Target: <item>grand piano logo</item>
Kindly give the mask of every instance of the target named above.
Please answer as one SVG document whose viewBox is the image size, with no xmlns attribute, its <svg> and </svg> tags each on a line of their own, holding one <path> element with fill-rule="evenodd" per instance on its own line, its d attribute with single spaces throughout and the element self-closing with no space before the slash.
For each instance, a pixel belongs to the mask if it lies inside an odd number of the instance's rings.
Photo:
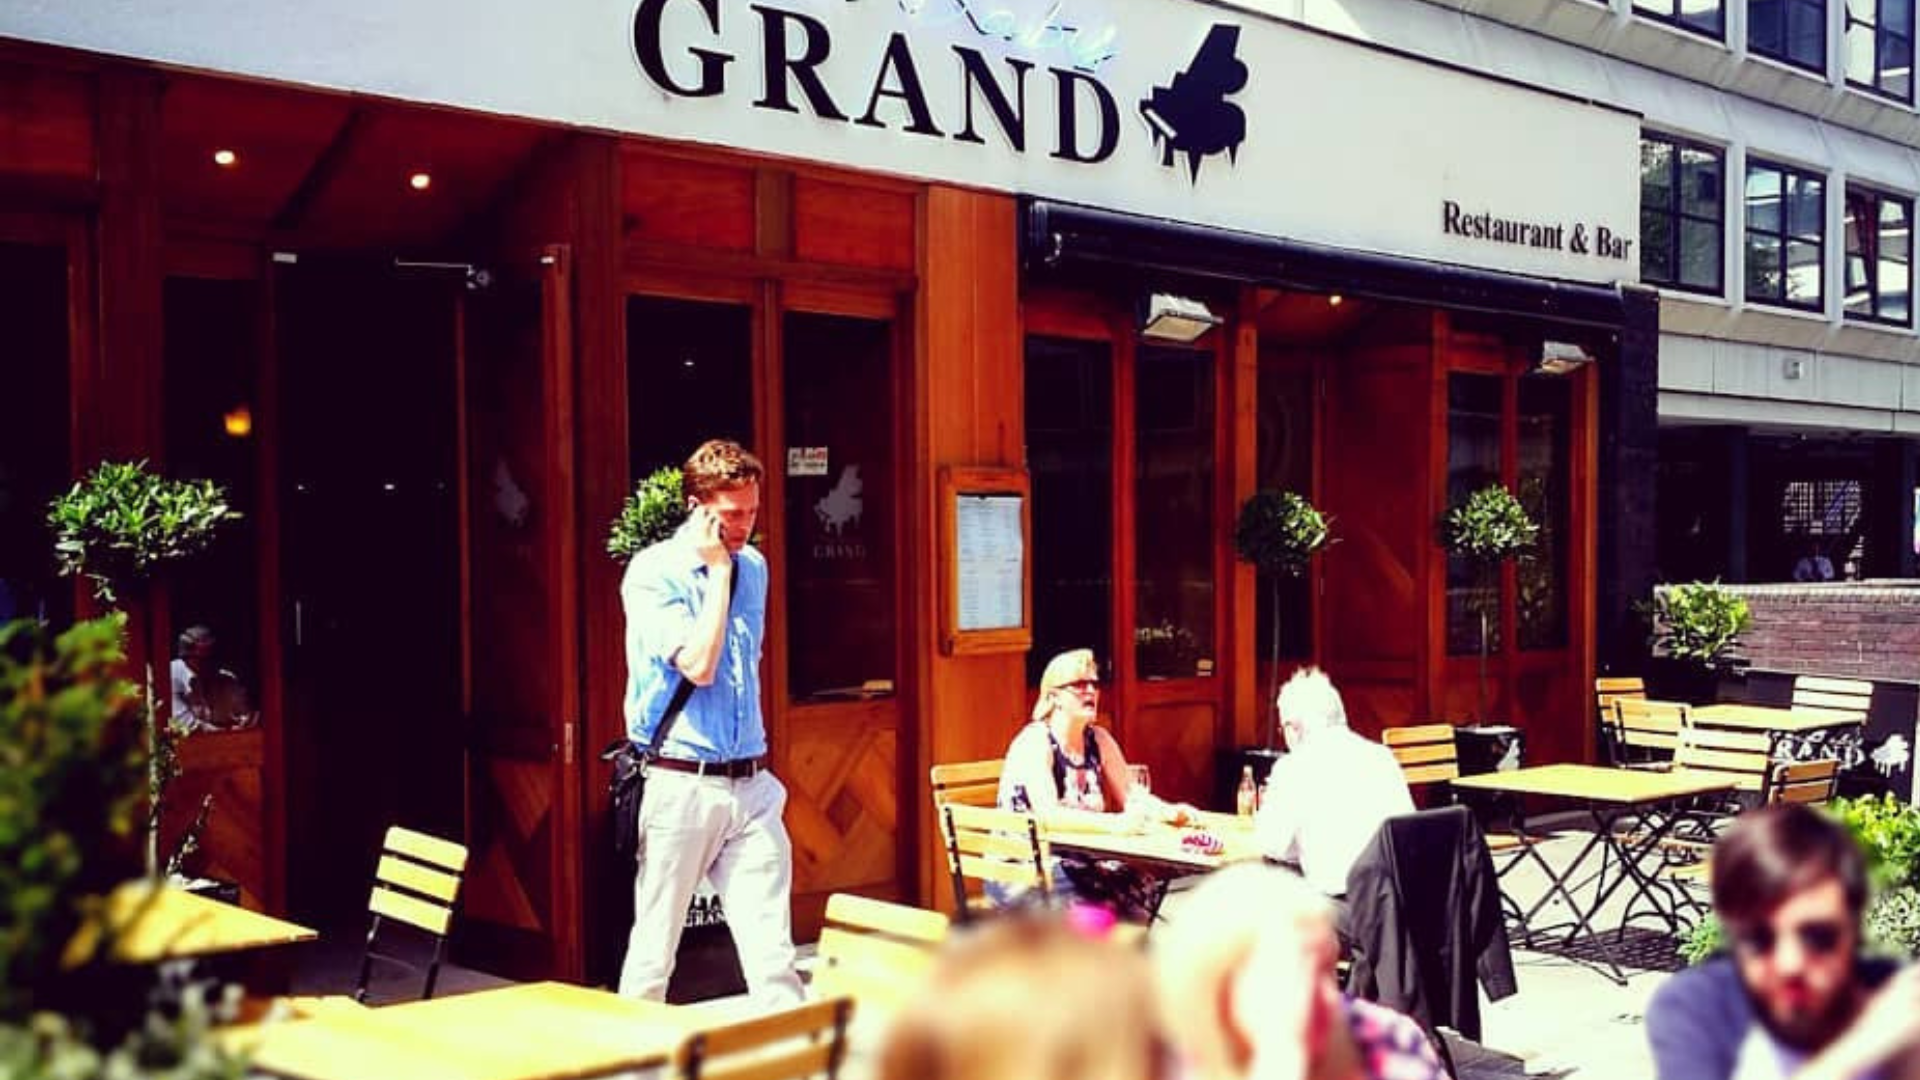
<svg viewBox="0 0 1920 1080">
<path fill-rule="evenodd" d="M 1203 159 L 1225 151 L 1231 162 L 1237 160 L 1237 151 L 1246 134 L 1245 112 L 1226 98 L 1244 88 L 1250 76 L 1246 65 L 1236 55 L 1240 27 L 1215 24 L 1184 71 L 1175 74 L 1167 86 L 1156 86 L 1138 105 L 1152 132 L 1155 144 L 1161 151 L 1161 167 L 1173 167 L 1176 155 L 1185 155 L 1190 181 L 1196 183 Z"/>
</svg>

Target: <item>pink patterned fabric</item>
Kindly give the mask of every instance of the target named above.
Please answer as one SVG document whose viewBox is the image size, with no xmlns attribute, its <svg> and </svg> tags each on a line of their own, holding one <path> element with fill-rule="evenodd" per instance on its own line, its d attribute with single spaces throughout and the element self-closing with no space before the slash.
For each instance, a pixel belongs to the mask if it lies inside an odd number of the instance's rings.
<svg viewBox="0 0 1920 1080">
<path fill-rule="evenodd" d="M 1451 1080 L 1425 1032 L 1411 1018 L 1387 1007 L 1360 999 L 1347 998 L 1347 1010 L 1350 1026 L 1369 1080 Z"/>
</svg>

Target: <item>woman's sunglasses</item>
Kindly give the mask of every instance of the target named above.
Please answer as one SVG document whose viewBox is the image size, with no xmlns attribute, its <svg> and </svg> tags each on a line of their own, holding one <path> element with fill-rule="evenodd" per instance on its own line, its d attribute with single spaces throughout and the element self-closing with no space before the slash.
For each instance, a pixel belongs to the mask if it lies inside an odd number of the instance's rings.
<svg viewBox="0 0 1920 1080">
<path fill-rule="evenodd" d="M 1844 929 L 1840 921 L 1824 920 L 1799 924 L 1791 929 L 1804 952 L 1817 956 L 1826 956 L 1838 949 L 1844 936 Z M 1772 926 L 1763 924 L 1739 931 L 1735 936 L 1736 945 L 1746 953 L 1758 957 L 1770 956 L 1779 941 L 1779 935 Z"/>
<path fill-rule="evenodd" d="M 1097 692 L 1101 686 L 1097 679 L 1084 679 L 1060 684 L 1055 689 L 1079 693 Z"/>
</svg>

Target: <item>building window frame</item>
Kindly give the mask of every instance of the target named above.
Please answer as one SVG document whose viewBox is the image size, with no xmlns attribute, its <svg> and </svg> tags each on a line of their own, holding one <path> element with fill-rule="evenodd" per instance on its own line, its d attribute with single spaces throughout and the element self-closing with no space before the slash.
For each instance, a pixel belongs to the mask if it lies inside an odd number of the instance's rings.
<svg viewBox="0 0 1920 1080">
<path fill-rule="evenodd" d="M 1914 250 L 1912 232 L 1915 203 L 1914 198 L 1860 184 L 1847 183 L 1843 198 L 1843 247 L 1844 253 L 1842 310 L 1845 321 L 1909 328 L 1913 325 L 1912 303 Z M 1889 202 L 1902 207 L 1906 224 L 1906 238 L 1901 257 L 1890 261 L 1906 266 L 1907 306 L 1906 314 L 1895 316 L 1881 314 L 1884 304 L 1877 267 L 1887 259 L 1881 258 L 1883 206 Z M 1856 312 L 1848 301 L 1851 269 L 1857 252 L 1869 265 L 1865 276 L 1868 304 L 1867 312 Z M 1870 220 L 1874 228 L 1872 245 L 1856 247 L 1856 232 L 1853 228 L 1853 207 L 1858 203 L 1871 204 Z"/>
<path fill-rule="evenodd" d="M 1725 243 L 1727 226 L 1727 153 L 1722 147 L 1651 130 L 1642 130 L 1641 143 L 1663 143 L 1670 148 L 1667 182 L 1667 205 L 1656 210 L 1669 222 L 1667 252 L 1671 272 L 1664 278 L 1648 274 L 1645 259 L 1649 250 L 1647 230 L 1642 226 L 1642 277 L 1645 282 L 1667 289 L 1713 296 L 1724 296 L 1727 292 Z M 1720 187 L 1712 218 L 1687 210 L 1683 187 L 1683 154 L 1689 152 L 1710 154 L 1717 166 Z M 1683 281 L 1682 263 L 1684 227 L 1685 222 L 1712 225 L 1714 232 L 1714 277 L 1717 284 L 1708 285 Z M 1641 214 L 1643 219 L 1649 211 L 1643 178 L 1641 197 Z"/>
<path fill-rule="evenodd" d="M 1750 2 L 1748 6 L 1747 48 L 1749 52 L 1803 71 L 1825 76 L 1828 65 L 1828 45 L 1827 0 L 1774 0 L 1777 5 L 1775 38 L 1780 44 L 1775 47 L 1765 46 L 1756 35 L 1756 28 L 1762 20 L 1756 14 L 1756 5 Z M 1818 46 L 1807 59 L 1795 57 L 1788 41 L 1788 32 L 1793 23 L 1792 13 L 1796 10 L 1818 17 L 1812 21 L 1819 27 Z"/>
<path fill-rule="evenodd" d="M 1827 176 L 1821 172 L 1749 155 L 1742 189 L 1744 272 L 1742 284 L 1742 297 L 1746 302 L 1824 314 L 1826 299 L 1826 218 Z M 1816 251 L 1817 287 L 1812 300 L 1796 300 L 1789 297 L 1788 281 L 1792 246 L 1812 244 Z M 1795 232 L 1792 227 L 1789 188 L 1796 183 L 1804 185 L 1810 182 L 1819 186 L 1818 228 L 1814 233 Z M 1778 296 L 1759 295 L 1753 289 L 1754 245 L 1755 237 L 1774 242 L 1777 254 L 1773 267 L 1779 274 Z M 1775 227 L 1756 226 L 1751 190 L 1756 172 L 1772 172 L 1778 177 L 1776 201 L 1778 219 Z"/>
<path fill-rule="evenodd" d="M 1875 96 L 1910 105 L 1914 100 L 1914 48 L 1915 0 L 1863 0 L 1872 7 L 1872 18 L 1864 18 L 1855 14 L 1855 0 L 1842 0 L 1842 64 L 1847 86 Z M 1871 36 L 1870 53 L 1872 60 L 1871 78 L 1864 81 L 1857 78 L 1851 63 L 1851 41 L 1857 31 Z M 1886 89 L 1884 85 L 1889 68 L 1885 66 L 1889 55 L 1905 62 L 1906 80 L 1904 91 Z M 1888 12 L 1903 10 L 1905 15 L 1906 32 L 1888 28 Z"/>
<path fill-rule="evenodd" d="M 1631 0 L 1631 11 L 1634 16 L 1667 26 L 1717 42 L 1724 42 L 1726 38 L 1726 1 L 1715 2 L 1711 24 L 1704 25 L 1682 12 L 1683 0 Z"/>
</svg>

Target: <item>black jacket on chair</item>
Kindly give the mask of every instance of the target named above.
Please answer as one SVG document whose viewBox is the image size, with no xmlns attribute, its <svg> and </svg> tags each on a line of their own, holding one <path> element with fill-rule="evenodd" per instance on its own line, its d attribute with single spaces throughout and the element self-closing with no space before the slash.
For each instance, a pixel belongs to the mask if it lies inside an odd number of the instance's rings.
<svg viewBox="0 0 1920 1080">
<path fill-rule="evenodd" d="M 1467 807 L 1453 806 L 1389 818 L 1349 872 L 1347 898 L 1353 952 L 1347 991 L 1406 1013 L 1430 1031 L 1443 1025 L 1475 1041 L 1482 1035 L 1475 976 L 1493 1001 L 1512 995 L 1517 989 L 1493 861 L 1477 824 Z"/>
</svg>

